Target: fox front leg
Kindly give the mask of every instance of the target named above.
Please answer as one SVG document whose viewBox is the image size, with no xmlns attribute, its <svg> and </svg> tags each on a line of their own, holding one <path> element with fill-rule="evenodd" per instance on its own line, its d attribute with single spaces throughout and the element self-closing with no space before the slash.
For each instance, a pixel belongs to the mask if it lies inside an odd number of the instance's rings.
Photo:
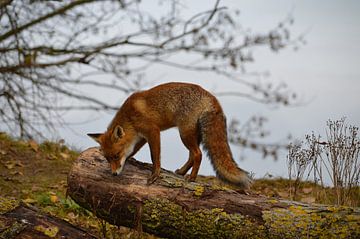
<svg viewBox="0 0 360 239">
<path fill-rule="evenodd" d="M 149 145 L 151 154 L 151 158 L 153 165 L 152 175 L 148 178 L 147 183 L 149 185 L 153 183 L 159 178 L 160 174 L 160 167 L 161 169 L 160 162 L 160 129 L 156 127 L 153 127 L 146 137 Z"/>
</svg>

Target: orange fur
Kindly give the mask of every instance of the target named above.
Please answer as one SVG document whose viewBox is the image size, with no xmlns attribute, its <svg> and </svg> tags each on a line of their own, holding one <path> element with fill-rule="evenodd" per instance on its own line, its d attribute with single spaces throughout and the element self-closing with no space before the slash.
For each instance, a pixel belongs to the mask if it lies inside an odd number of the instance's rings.
<svg viewBox="0 0 360 239">
<path fill-rule="evenodd" d="M 202 153 L 199 147 L 201 142 L 207 151 L 218 177 L 226 182 L 245 188 L 249 188 L 251 182 L 247 172 L 238 167 L 233 159 L 227 139 L 225 116 L 219 103 L 215 97 L 207 91 L 197 85 L 185 83 L 169 83 L 160 85 L 148 90 L 132 94 L 123 104 L 110 124 L 106 132 L 102 134 L 90 134 L 100 145 L 105 157 L 110 162 L 113 174 L 119 174 L 122 169 L 127 158 L 132 156 L 147 142 L 150 148 L 153 165 L 153 171 L 148 183 L 154 182 L 160 174 L 160 131 L 173 127 L 178 127 L 181 139 L 189 151 L 189 159 L 176 173 L 184 176 L 191 167 L 192 169 L 189 178 L 192 182 L 196 179 L 201 161 Z"/>
</svg>

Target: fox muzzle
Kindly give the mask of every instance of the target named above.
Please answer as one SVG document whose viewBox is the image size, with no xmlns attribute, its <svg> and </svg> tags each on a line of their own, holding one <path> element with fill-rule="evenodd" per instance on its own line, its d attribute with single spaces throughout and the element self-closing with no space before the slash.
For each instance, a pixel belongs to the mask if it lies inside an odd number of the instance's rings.
<svg viewBox="0 0 360 239">
<path fill-rule="evenodd" d="M 122 172 L 125 162 L 125 160 L 118 160 L 110 162 L 111 169 L 112 175 L 116 176 L 120 174 Z"/>
</svg>

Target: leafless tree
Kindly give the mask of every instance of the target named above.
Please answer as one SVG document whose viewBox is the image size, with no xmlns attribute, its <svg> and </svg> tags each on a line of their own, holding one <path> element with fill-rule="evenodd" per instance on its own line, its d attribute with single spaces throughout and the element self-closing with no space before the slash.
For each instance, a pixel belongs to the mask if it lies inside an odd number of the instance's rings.
<svg viewBox="0 0 360 239">
<path fill-rule="evenodd" d="M 244 91 L 217 92 L 221 95 L 235 95 L 249 98 L 255 101 L 267 104 L 289 104 L 295 96 L 283 85 L 272 85 L 240 78 L 245 72 L 246 63 L 254 61 L 252 53 L 255 47 L 268 47 L 275 52 L 289 45 L 296 45 L 299 39 L 294 40 L 290 37 L 289 28 L 293 21 L 290 16 L 265 33 L 253 33 L 240 26 L 238 19 L 239 13 L 222 6 L 219 0 L 214 1 L 208 10 L 186 17 L 186 7 L 182 1 L 176 0 L 143 1 L 137 0 L 109 0 L 105 1 L 87 0 L 44 1 L 30 0 L 0 0 L 0 127 L 15 134 L 17 131 L 21 137 L 41 136 L 43 129 L 54 130 L 54 122 L 61 120 L 62 113 L 73 110 L 89 110 L 93 111 L 116 110 L 119 105 L 111 105 L 94 94 L 98 89 L 115 90 L 123 94 L 128 94 L 142 87 L 146 71 L 155 65 L 165 65 L 192 71 L 212 72 L 237 82 L 243 86 Z M 184 62 L 184 57 L 191 58 L 192 62 Z M 148 11 L 149 6 L 157 11 Z"/>
</svg>

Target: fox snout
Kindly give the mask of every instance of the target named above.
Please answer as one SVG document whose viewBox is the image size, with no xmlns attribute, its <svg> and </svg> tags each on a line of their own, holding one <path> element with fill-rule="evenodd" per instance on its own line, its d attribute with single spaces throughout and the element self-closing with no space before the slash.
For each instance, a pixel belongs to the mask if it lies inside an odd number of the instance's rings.
<svg viewBox="0 0 360 239">
<path fill-rule="evenodd" d="M 120 160 L 115 160 L 117 161 L 111 161 L 110 164 L 112 175 L 116 176 L 116 175 L 120 174 L 120 171 L 119 170 L 121 169 Z"/>
<path fill-rule="evenodd" d="M 111 161 L 110 163 L 111 171 L 112 175 L 117 176 L 118 174 L 119 176 L 122 171 L 124 167 L 125 161 L 126 160 L 114 160 L 116 161 Z"/>
</svg>

